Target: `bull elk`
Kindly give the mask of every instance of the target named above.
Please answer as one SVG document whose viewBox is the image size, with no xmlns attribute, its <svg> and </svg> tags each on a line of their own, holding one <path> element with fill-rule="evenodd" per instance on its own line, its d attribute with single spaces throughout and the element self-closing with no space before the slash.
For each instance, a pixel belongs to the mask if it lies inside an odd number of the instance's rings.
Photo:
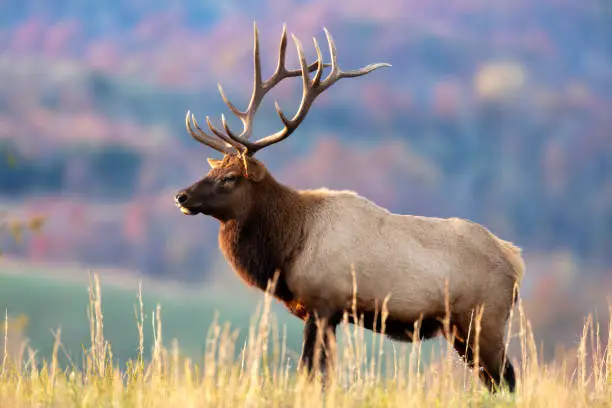
<svg viewBox="0 0 612 408">
<path fill-rule="evenodd" d="M 478 349 L 479 376 L 490 391 L 495 392 L 504 380 L 512 393 L 515 388 L 514 366 L 506 359 L 504 343 L 505 328 L 525 266 L 519 247 L 497 237 L 482 225 L 463 219 L 394 214 L 351 191 L 332 191 L 327 189 L 297 190 L 278 182 L 254 155 L 257 151 L 287 139 L 303 121 L 316 97 L 341 79 L 362 76 L 389 64 L 372 64 L 358 70 L 344 71 L 339 68 L 334 41 L 325 28 L 332 63 L 324 63 L 320 48 L 314 38 L 317 60 L 308 65 L 300 41 L 293 35 L 301 68 L 292 70 L 285 67 L 287 35 L 283 25 L 276 70 L 266 81 L 262 79 L 257 25 L 254 25 L 254 84 L 248 107 L 243 112 L 229 101 L 219 84 L 220 97 L 243 124 L 242 133 L 236 134 L 221 114 L 222 130 L 205 117 L 210 133 L 204 131 L 188 110 L 185 125 L 192 138 L 224 154 L 222 159 L 207 159 L 211 168 L 205 177 L 176 194 L 175 203 L 185 215 L 205 214 L 220 221 L 219 245 L 223 255 L 238 275 L 248 284 L 266 291 L 271 280 L 275 282 L 272 295 L 287 306 L 290 312 L 305 322 L 303 347 L 299 365 L 312 374 L 326 369 L 332 357 L 330 346 L 335 339 L 336 327 L 348 313 L 351 324 L 357 315 L 365 328 L 379 333 L 382 325 L 375 310 L 386 300 L 385 334 L 391 339 L 410 342 L 415 334 L 424 340 L 443 334 L 467 364 L 473 367 Z M 254 116 L 264 96 L 281 81 L 291 77 L 301 77 L 303 89 L 300 105 L 292 118 L 287 117 L 276 102 L 275 107 L 284 127 L 275 133 L 250 142 Z M 475 336 L 469 334 L 474 311 L 481 306 L 479 348 L 475 348 Z M 323 78 L 324 67 L 331 67 L 330 74 Z"/>
</svg>

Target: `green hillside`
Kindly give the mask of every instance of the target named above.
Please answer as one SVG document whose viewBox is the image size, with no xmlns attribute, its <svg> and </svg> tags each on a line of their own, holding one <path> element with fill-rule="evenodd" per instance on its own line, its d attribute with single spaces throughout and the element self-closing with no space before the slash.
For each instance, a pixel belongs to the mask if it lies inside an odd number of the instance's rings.
<svg viewBox="0 0 612 408">
<path fill-rule="evenodd" d="M 0 274 L 0 307 L 8 309 L 9 316 L 25 315 L 29 319 L 24 334 L 41 359 L 49 359 L 52 354 L 54 339 L 52 332 L 61 327 L 62 344 L 76 366 L 80 366 L 82 362 L 82 349 L 91 345 L 88 315 L 89 297 L 87 276 L 80 280 L 51 278 L 37 275 L 11 274 Z M 236 346 L 236 354 L 244 344 L 254 318 L 258 318 L 258 306 L 263 305 L 263 296 L 255 292 L 242 287 L 230 290 L 170 290 L 163 294 L 159 283 L 152 289 L 143 284 L 142 290 L 145 315 L 144 335 L 145 339 L 145 356 L 149 355 L 153 339 L 153 317 L 157 304 L 161 306 L 162 333 L 165 346 L 170 348 L 172 340 L 176 338 L 182 355 L 200 362 L 204 353 L 207 334 L 218 312 L 218 324 L 229 323 L 231 328 L 239 330 Z M 138 306 L 138 285 L 131 288 L 124 284 L 119 286 L 101 276 L 101 287 L 104 330 L 104 335 L 111 345 L 116 362 L 122 366 L 128 360 L 136 357 L 138 342 L 137 322 L 134 308 Z M 302 339 L 302 323 L 286 312 L 281 305 L 272 303 L 272 312 L 279 326 L 278 330 L 280 337 L 286 326 L 288 354 L 298 357 Z M 368 348 L 367 353 L 371 353 L 373 335 L 368 332 L 363 336 Z M 339 348 L 343 347 L 343 333 L 347 330 L 341 326 L 338 330 Z M 384 341 L 385 352 L 393 353 L 391 342 Z M 423 354 L 427 356 L 433 341 L 423 347 Z M 355 327 L 349 326 L 352 334 Z M 64 365 L 69 361 L 64 357 Z"/>
<path fill-rule="evenodd" d="M 25 335 L 29 338 L 30 345 L 37 350 L 40 357 L 51 356 L 54 338 L 51 331 L 61 327 L 62 343 L 75 363 L 80 360 L 83 345 L 90 345 L 90 331 L 88 317 L 89 298 L 87 276 L 81 282 L 28 275 L 0 275 L 0 304 L 3 309 L 8 307 L 9 316 L 27 315 L 28 319 Z M 161 307 L 161 313 L 164 343 L 168 346 L 173 338 L 177 338 L 183 354 L 196 358 L 202 355 L 206 335 L 217 312 L 221 324 L 227 322 L 240 331 L 239 341 L 243 342 L 251 319 L 257 306 L 257 298 L 240 293 L 236 297 L 231 294 L 206 291 L 200 293 L 162 294 L 159 289 L 149 290 L 145 283 L 142 290 L 145 315 L 145 351 L 152 347 L 152 317 L 158 303 Z M 137 324 L 134 309 L 138 303 L 138 286 L 131 289 L 116 286 L 101 277 L 101 286 L 105 336 L 112 345 L 114 355 L 120 361 L 135 357 L 138 344 Z M 288 346 L 298 349 L 301 341 L 300 322 L 281 311 L 277 314 L 281 324 L 288 324 Z"/>
</svg>

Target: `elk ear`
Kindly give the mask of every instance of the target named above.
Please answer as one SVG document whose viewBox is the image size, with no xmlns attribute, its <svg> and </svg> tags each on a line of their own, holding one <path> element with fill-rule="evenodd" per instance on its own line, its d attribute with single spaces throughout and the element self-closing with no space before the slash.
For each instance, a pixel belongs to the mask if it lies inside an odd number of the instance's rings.
<svg viewBox="0 0 612 408">
<path fill-rule="evenodd" d="M 214 169 L 218 167 L 222 164 L 222 160 L 215 159 L 211 158 L 207 158 L 207 161 L 209 165 L 212 169 Z"/>
<path fill-rule="evenodd" d="M 264 177 L 267 171 L 264 165 L 260 162 L 249 157 L 246 161 L 247 169 L 247 178 L 257 182 L 261 181 Z"/>
</svg>

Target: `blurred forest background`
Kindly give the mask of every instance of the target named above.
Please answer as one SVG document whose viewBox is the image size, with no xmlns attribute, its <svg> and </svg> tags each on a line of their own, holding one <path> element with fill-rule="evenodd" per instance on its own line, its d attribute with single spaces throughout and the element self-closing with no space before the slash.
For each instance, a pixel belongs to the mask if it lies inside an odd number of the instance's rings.
<svg viewBox="0 0 612 408">
<path fill-rule="evenodd" d="M 283 22 L 301 40 L 311 61 L 315 55 L 310 36 L 325 44 L 323 26 L 328 28 L 336 41 L 341 68 L 351 69 L 379 61 L 393 64 L 362 78 L 342 80 L 316 102 L 300 129 L 286 141 L 258 155 L 280 181 L 299 188 L 321 187 L 352 189 L 392 211 L 433 216 L 470 218 L 524 248 L 527 267 L 522 293 L 538 338 L 552 354 L 557 343 L 574 348 L 585 314 L 596 309 L 603 313 L 612 290 L 612 2 L 608 0 L 518 0 L 493 2 L 486 0 L 399 0 L 335 2 L 319 0 L 182 0 L 162 1 L 0 0 L 0 205 L 6 228 L 41 216 L 45 221 L 37 233 L 24 232 L 16 242 L 10 234 L 0 235 L 0 272 L 23 271 L 61 277 L 70 269 L 86 277 L 88 268 L 113 278 L 139 276 L 162 281 L 207 286 L 231 276 L 217 248 L 217 222 L 206 217 L 184 217 L 173 204 L 173 194 L 207 172 L 206 158 L 219 154 L 191 139 L 183 126 L 187 109 L 203 122 L 207 114 L 217 121 L 223 111 L 233 126 L 239 124 L 222 102 L 215 84 L 221 83 L 232 101 L 244 108 L 251 90 L 253 20 L 259 25 L 264 76 L 272 74 Z M 276 99 L 287 113 L 295 111 L 302 87 L 297 78 L 284 83 L 264 100 L 255 128 L 257 137 L 281 126 L 272 106 Z M 292 42 L 286 58 L 290 67 L 299 66 Z M 20 306 L 9 304 L 9 311 L 20 312 Z M 3 308 L 9 292 L 5 281 Z"/>
</svg>

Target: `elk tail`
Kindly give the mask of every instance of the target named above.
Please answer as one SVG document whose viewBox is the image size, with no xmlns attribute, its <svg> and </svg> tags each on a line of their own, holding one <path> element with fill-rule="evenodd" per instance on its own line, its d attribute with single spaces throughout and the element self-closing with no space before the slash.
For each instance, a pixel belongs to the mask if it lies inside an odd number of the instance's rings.
<svg viewBox="0 0 612 408">
<path fill-rule="evenodd" d="M 502 249 L 505 254 L 507 259 L 511 265 L 514 272 L 514 277 L 519 285 L 522 280 L 525 269 L 525 263 L 522 254 L 522 249 L 510 242 L 499 238 L 497 239 Z"/>
</svg>

